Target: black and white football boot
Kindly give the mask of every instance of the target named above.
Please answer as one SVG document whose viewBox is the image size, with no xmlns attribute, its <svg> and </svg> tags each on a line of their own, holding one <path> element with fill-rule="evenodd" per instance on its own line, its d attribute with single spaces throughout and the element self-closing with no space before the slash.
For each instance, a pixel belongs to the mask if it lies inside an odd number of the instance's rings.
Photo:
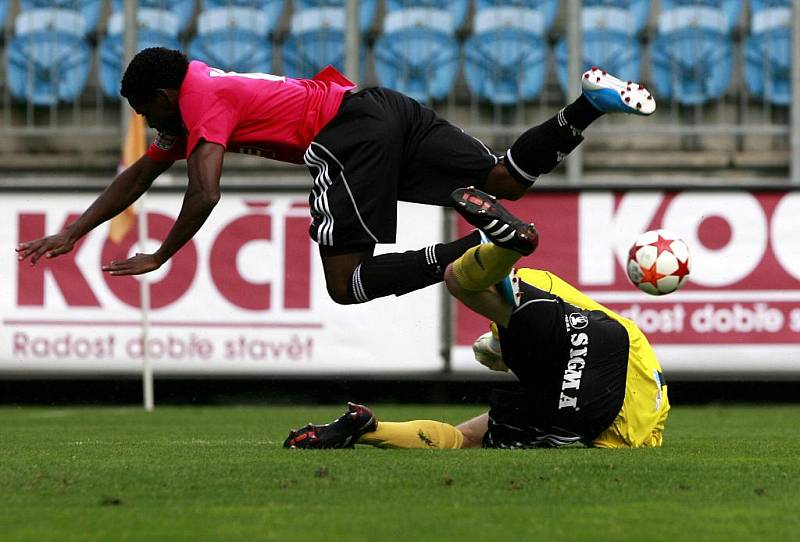
<svg viewBox="0 0 800 542">
<path fill-rule="evenodd" d="M 468 222 L 482 231 L 494 245 L 513 250 L 527 256 L 537 248 L 539 241 L 539 235 L 533 223 L 524 222 L 513 215 L 499 203 L 495 197 L 473 187 L 455 189 L 450 195 L 455 203 L 455 208 Z"/>
</svg>

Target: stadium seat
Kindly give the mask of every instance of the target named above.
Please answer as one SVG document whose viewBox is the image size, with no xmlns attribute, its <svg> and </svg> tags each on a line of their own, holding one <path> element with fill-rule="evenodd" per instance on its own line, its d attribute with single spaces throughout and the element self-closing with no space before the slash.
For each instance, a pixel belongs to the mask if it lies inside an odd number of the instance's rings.
<svg viewBox="0 0 800 542">
<path fill-rule="evenodd" d="M 640 76 L 641 47 L 635 36 L 624 32 L 610 30 L 598 29 L 584 31 L 582 42 L 582 48 L 583 54 L 581 72 L 593 66 L 599 66 L 620 78 L 626 80 L 638 80 Z M 556 73 L 559 84 L 563 92 L 567 93 L 570 76 L 577 77 L 581 74 L 568 74 L 568 48 L 565 40 L 560 40 L 555 47 Z"/>
<path fill-rule="evenodd" d="M 512 105 L 535 98 L 541 93 L 546 76 L 547 56 L 547 47 L 543 38 L 535 33 L 516 28 L 499 28 L 476 33 L 468 38 L 464 46 L 464 66 L 467 86 L 472 94 L 478 98 L 499 105 Z"/>
<path fill-rule="evenodd" d="M 194 14 L 195 0 L 139 0 L 139 11 L 148 10 L 164 10 L 173 13 L 177 19 L 178 32 L 181 33 L 185 32 L 192 20 Z M 123 12 L 122 0 L 113 0 L 113 12 Z M 141 26 L 142 20 L 140 16 L 139 21 Z"/>
<path fill-rule="evenodd" d="M 415 26 L 384 33 L 375 43 L 374 52 L 376 75 L 381 85 L 400 91 L 422 102 L 444 99 L 452 90 L 459 67 L 459 46 L 452 35 L 439 29 L 421 26 Z"/>
<path fill-rule="evenodd" d="M 787 28 L 781 28 L 748 37 L 744 45 L 745 64 L 744 69 L 746 86 L 750 94 L 769 103 L 785 106 L 791 104 L 791 30 Z"/>
<path fill-rule="evenodd" d="M 730 37 L 719 32 L 697 28 L 688 28 L 657 36 L 652 45 L 651 59 L 654 82 L 659 98 L 671 100 L 687 105 L 701 104 L 723 95 L 730 85 L 733 68 L 733 46 Z"/>
<path fill-rule="evenodd" d="M 650 0 L 582 0 L 582 26 L 585 30 L 592 29 L 609 29 L 624 33 L 636 34 L 644 30 L 649 13 L 650 5 Z"/>
<path fill-rule="evenodd" d="M 359 5 L 359 27 L 362 34 L 368 31 L 374 26 L 378 4 L 377 0 L 360 0 Z M 345 10 L 345 0 L 296 0 L 295 5 L 295 12 L 302 12 L 322 8 L 333 8 Z"/>
<path fill-rule="evenodd" d="M 639 79 L 640 69 L 641 47 L 635 35 L 644 27 L 650 2 L 623 0 L 583 0 L 582 19 L 581 24 L 583 29 L 581 73 L 592 66 L 600 66 L 619 77 L 627 80 Z M 579 77 L 580 73 L 569 74 L 568 69 L 569 52 L 566 38 L 562 38 L 555 46 L 556 72 L 559 85 L 564 93 L 568 92 L 570 78 Z"/>
<path fill-rule="evenodd" d="M 310 9 L 293 15 L 290 25 L 290 34 L 282 46 L 283 73 L 289 77 L 310 78 L 329 64 L 340 70 L 344 70 L 345 52 L 345 14 L 343 9 L 334 7 L 323 7 L 325 8 Z M 363 72 L 366 56 L 366 48 L 362 45 L 360 49 L 360 64 Z"/>
<path fill-rule="evenodd" d="M 59 8 L 37 8 L 22 12 L 14 19 L 14 35 L 22 35 L 37 32 L 46 32 L 51 30 L 84 38 L 88 32 L 85 18 L 78 10 Z"/>
<path fill-rule="evenodd" d="M 529 9 L 540 14 L 542 19 L 539 28 L 530 28 L 527 30 L 536 31 L 542 34 L 546 33 L 551 29 L 557 15 L 558 14 L 559 4 L 558 0 L 476 0 L 476 18 L 483 10 L 511 7 L 516 8 Z"/>
<path fill-rule="evenodd" d="M 661 0 L 661 10 L 659 15 L 658 32 L 663 34 L 688 27 L 711 29 L 723 33 L 730 33 L 738 24 L 743 4 L 742 0 Z"/>
<path fill-rule="evenodd" d="M 270 25 L 266 12 L 251 8 L 236 7 L 234 8 L 216 8 L 202 12 L 198 18 L 198 34 L 190 44 L 188 53 L 190 58 L 200 60 L 210 65 L 227 71 L 248 72 L 272 72 L 272 46 L 267 37 Z"/>
<path fill-rule="evenodd" d="M 283 71 L 286 76 L 297 78 L 310 78 L 326 66 L 330 64 L 340 70 L 344 70 L 345 52 L 345 35 L 343 30 L 331 30 L 327 31 L 314 31 L 301 34 L 291 34 L 284 43 L 282 49 Z"/>
<path fill-rule="evenodd" d="M 768 30 L 778 28 L 791 27 L 792 23 L 792 7 L 791 0 L 751 0 L 751 11 L 750 32 L 754 34 L 759 34 Z"/>
<path fill-rule="evenodd" d="M 120 100 L 119 94 L 120 82 L 123 70 L 122 60 L 123 56 L 123 36 L 119 34 L 110 34 L 98 45 L 100 64 L 100 84 L 104 95 L 110 99 Z M 180 45 L 175 37 L 147 28 L 143 28 L 138 31 L 138 51 L 146 48 L 160 46 L 176 49 L 181 49 Z"/>
<path fill-rule="evenodd" d="M 180 30 L 180 23 L 176 14 L 168 10 L 153 8 L 141 8 L 137 10 L 137 19 L 139 31 L 149 30 L 174 37 L 178 37 Z M 109 18 L 107 26 L 107 35 L 122 35 L 124 28 L 124 13 L 117 11 L 112 14 Z"/>
<path fill-rule="evenodd" d="M 198 33 L 202 32 L 200 27 L 203 23 L 204 18 L 207 17 L 205 13 L 220 9 L 236 13 L 243 14 L 248 13 L 254 16 L 259 22 L 263 20 L 266 26 L 266 33 L 273 33 L 277 25 L 280 20 L 286 4 L 285 0 L 203 0 L 202 5 L 202 10 L 198 17 Z M 249 10 L 257 10 L 258 14 L 255 12 Z M 236 15 L 234 17 L 238 18 L 240 16 Z"/>
<path fill-rule="evenodd" d="M 647 18 L 650 13 L 650 0 L 583 0 L 581 15 L 583 19 L 583 28 L 589 28 L 587 22 L 591 21 L 594 28 L 610 28 L 634 34 L 642 31 L 647 23 Z M 598 21 L 598 18 L 609 22 Z"/>
<path fill-rule="evenodd" d="M 449 14 L 449 20 L 453 32 L 464 26 L 469 8 L 469 0 L 386 0 L 386 19 L 399 12 L 412 15 L 416 13 L 427 14 L 438 17 L 437 12 L 443 11 Z M 404 24 L 407 28 L 411 24 Z"/>
<path fill-rule="evenodd" d="M 16 100 L 29 102 L 36 106 L 53 106 L 60 102 L 74 101 L 85 88 L 92 58 L 88 43 L 81 36 L 56 30 L 35 30 L 28 33 L 16 36 L 10 40 L 6 52 L 6 70 L 10 94 Z"/>
<path fill-rule="evenodd" d="M 481 34 L 485 32 L 508 28 L 514 28 L 542 37 L 547 31 L 546 15 L 543 11 L 519 6 L 501 6 L 499 7 L 482 9 L 476 13 L 473 23 L 473 34 Z"/>
<path fill-rule="evenodd" d="M 791 33 L 792 17 L 790 0 L 753 0 L 751 7 L 751 35 L 746 38 L 744 45 L 744 75 L 747 88 L 751 95 L 775 105 L 789 105 L 791 101 Z"/>
<path fill-rule="evenodd" d="M 69 11 L 76 11 L 81 14 L 83 21 L 83 34 L 91 33 L 96 30 L 100 18 L 102 7 L 102 0 L 20 0 L 20 15 L 33 10 L 62 10 L 61 13 L 67 16 Z M 77 30 L 73 33 L 79 33 Z"/>
</svg>

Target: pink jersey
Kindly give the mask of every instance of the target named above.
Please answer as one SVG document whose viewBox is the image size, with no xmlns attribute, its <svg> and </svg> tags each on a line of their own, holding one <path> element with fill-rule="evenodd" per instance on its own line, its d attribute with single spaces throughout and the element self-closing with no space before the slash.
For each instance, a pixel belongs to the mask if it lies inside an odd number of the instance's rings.
<svg viewBox="0 0 800 542">
<path fill-rule="evenodd" d="M 186 131 L 185 135 L 176 137 L 159 134 L 148 150 L 147 156 L 156 161 L 173 161 L 189 157 L 200 139 L 222 145 L 228 151 L 252 154 L 287 162 L 302 163 L 303 154 L 315 136 L 336 114 L 345 93 L 356 86 L 330 65 L 312 79 L 296 79 L 268 74 L 226 72 L 197 61 L 192 61 L 179 91 L 179 106 Z"/>
</svg>

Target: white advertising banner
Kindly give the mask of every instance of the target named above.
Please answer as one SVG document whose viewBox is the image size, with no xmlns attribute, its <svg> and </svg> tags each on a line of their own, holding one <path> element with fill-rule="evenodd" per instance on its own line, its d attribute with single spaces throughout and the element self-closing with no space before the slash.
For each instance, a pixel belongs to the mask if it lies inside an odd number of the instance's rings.
<svg viewBox="0 0 800 542">
<path fill-rule="evenodd" d="M 0 373 L 132 374 L 140 371 L 145 347 L 157 374 L 343 374 L 442 371 L 440 336 L 442 288 L 432 287 L 397 298 L 391 297 L 353 306 L 337 306 L 327 294 L 316 244 L 308 237 L 309 213 L 306 194 L 226 193 L 200 232 L 163 267 L 149 275 L 152 307 L 147 345 L 142 342 L 138 278 L 111 276 L 100 271 L 103 263 L 138 252 L 136 224 L 118 244 L 109 239 L 107 223 L 89 234 L 70 253 L 54 259 L 43 259 L 35 266 L 17 262 L 14 251 L 16 243 L 59 231 L 91 203 L 96 194 L 38 193 L 5 193 L 0 201 L 0 248 L 6 257 L 0 259 L 0 330 Z M 421 248 L 442 240 L 442 209 L 403 203 L 398 215 L 398 244 L 378 246 L 378 252 Z M 180 209 L 182 194 L 157 192 L 146 196 L 150 252 L 164 239 Z"/>
<path fill-rule="evenodd" d="M 649 338 L 667 372 L 702 375 L 800 375 L 800 191 L 760 190 L 732 190 L 636 191 L 587 190 L 583 191 L 541 191 L 508 205 L 519 216 L 534 219 L 542 239 L 535 254 L 522 260 L 519 265 L 552 271 L 604 305 L 636 321 Z M 629 249 L 641 232 L 662 227 L 676 232 L 689 246 L 691 272 L 687 284 L 677 292 L 657 297 L 642 293 L 628 281 L 625 270 Z M 453 367 L 458 370 L 484 370 L 472 358 L 470 346 L 474 337 L 488 330 L 486 320 L 461 307 L 457 308 L 457 333 Z M 462 220 L 459 231 L 467 231 L 469 227 Z"/>
</svg>

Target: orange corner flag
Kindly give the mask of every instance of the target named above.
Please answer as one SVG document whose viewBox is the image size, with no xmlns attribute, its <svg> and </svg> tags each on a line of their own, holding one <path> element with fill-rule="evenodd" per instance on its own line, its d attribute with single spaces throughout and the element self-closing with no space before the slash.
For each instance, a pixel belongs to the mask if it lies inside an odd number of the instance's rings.
<svg viewBox="0 0 800 542">
<path fill-rule="evenodd" d="M 125 170 L 146 153 L 146 129 L 144 117 L 131 111 L 120 162 L 118 168 L 118 172 Z M 131 205 L 111 220 L 108 235 L 110 240 L 115 243 L 121 242 L 134 225 L 136 216 L 134 206 Z"/>
</svg>

